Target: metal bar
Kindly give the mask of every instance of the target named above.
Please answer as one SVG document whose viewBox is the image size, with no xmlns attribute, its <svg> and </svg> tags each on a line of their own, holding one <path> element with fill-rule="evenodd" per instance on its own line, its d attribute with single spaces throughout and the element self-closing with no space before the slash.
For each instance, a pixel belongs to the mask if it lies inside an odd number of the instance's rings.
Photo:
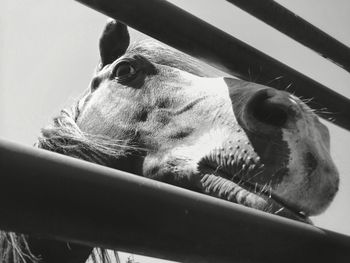
<svg viewBox="0 0 350 263">
<path fill-rule="evenodd" d="M 276 2 L 269 0 L 226 0 L 247 12 L 283 33 L 316 52 L 323 57 L 331 61 L 349 72 L 350 72 L 350 48 L 326 33 L 292 12 Z"/>
<path fill-rule="evenodd" d="M 145 1 L 133 0 L 76 0 L 96 10 L 121 21 L 136 29 L 188 54 L 198 58 L 228 73 L 249 81 L 256 76 L 255 82 L 271 86 L 278 89 L 285 89 L 292 84 L 292 86 L 287 90 L 303 98 L 314 98 L 309 104 L 313 109 L 320 110 L 317 114 L 327 119 L 332 117 L 337 125 L 350 130 L 350 100 L 291 68 L 257 50 L 237 39 L 177 7 L 169 2 L 161 0 L 149 0 Z M 326 114 L 325 109 L 333 113 L 332 115 Z"/>
<path fill-rule="evenodd" d="M 101 246 L 141 254 L 185 262 L 259 262 L 280 263 L 282 258 L 285 263 L 334 262 L 347 262 L 350 257 L 350 237 L 244 207 L 222 200 L 138 176 L 43 150 L 35 149 L 0 140 L 0 175 L 1 189 L 0 193 L 1 205 L 0 228 L 9 231 L 14 231 L 74 242 L 92 246 Z"/>
</svg>

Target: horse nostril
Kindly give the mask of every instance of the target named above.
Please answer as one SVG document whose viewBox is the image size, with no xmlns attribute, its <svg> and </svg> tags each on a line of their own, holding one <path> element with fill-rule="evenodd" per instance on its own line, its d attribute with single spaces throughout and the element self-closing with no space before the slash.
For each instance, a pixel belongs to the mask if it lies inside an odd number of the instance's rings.
<svg viewBox="0 0 350 263">
<path fill-rule="evenodd" d="M 289 118 L 289 112 L 288 108 L 290 104 L 286 98 L 286 94 L 282 94 L 274 90 L 264 90 L 259 92 L 253 97 L 251 102 L 247 106 L 250 113 L 254 119 L 262 123 L 273 126 L 280 127 L 284 127 L 287 122 Z"/>
</svg>

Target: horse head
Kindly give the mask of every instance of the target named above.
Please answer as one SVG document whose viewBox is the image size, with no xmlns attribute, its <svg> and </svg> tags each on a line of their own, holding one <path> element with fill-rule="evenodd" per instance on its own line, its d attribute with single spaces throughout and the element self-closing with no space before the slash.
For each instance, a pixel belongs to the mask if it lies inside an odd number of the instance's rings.
<svg viewBox="0 0 350 263">
<path fill-rule="evenodd" d="M 195 60 L 184 54 L 156 42 L 142 42 L 130 45 L 127 27 L 112 20 L 106 27 L 100 41 L 101 62 L 94 75 L 89 90 L 76 106 L 74 124 L 84 134 L 107 139 L 114 144 L 119 144 L 119 154 L 104 158 L 104 164 L 143 176 L 207 194 L 249 207 L 301 221 L 308 221 L 308 216 L 319 214 L 330 204 L 338 189 L 338 175 L 337 170 L 330 156 L 330 140 L 328 130 L 318 119 L 311 109 L 298 98 L 284 91 L 280 91 L 261 85 L 231 78 L 221 77 L 214 77 Z"/>
</svg>

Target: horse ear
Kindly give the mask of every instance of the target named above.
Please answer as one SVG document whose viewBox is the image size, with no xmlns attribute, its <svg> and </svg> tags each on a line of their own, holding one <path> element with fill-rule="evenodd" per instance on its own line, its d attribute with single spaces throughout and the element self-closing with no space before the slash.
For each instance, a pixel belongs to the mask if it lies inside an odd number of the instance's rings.
<svg viewBox="0 0 350 263">
<path fill-rule="evenodd" d="M 128 31 L 127 26 L 118 21 L 114 20 L 110 20 L 105 27 L 102 35 L 100 39 L 99 45 L 101 61 L 100 69 L 106 65 L 111 63 L 124 54 L 128 47 L 130 42 L 130 37 Z"/>
</svg>

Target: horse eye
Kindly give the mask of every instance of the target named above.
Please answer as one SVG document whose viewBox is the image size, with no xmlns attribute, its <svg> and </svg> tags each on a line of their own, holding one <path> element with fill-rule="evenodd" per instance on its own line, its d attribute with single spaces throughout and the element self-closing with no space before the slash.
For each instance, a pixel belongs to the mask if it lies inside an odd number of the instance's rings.
<svg viewBox="0 0 350 263">
<path fill-rule="evenodd" d="M 123 62 L 116 66 L 115 73 L 115 77 L 120 78 L 127 77 L 132 75 L 136 72 L 135 68 L 129 63 L 127 62 Z"/>
</svg>

